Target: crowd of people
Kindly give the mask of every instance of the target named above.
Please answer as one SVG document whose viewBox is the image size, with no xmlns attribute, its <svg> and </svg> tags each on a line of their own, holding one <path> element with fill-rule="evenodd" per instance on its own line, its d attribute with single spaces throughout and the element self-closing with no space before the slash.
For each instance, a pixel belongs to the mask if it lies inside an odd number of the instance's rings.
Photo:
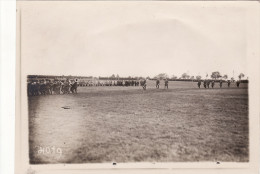
<svg viewBox="0 0 260 174">
<path fill-rule="evenodd" d="M 36 96 L 37 95 L 45 95 L 58 94 L 62 94 L 77 93 L 78 81 L 77 79 L 73 80 L 68 80 L 70 79 L 63 81 L 59 81 L 57 80 L 52 82 L 49 80 L 32 81 L 27 84 L 27 91 L 28 95 Z"/>
<path fill-rule="evenodd" d="M 203 83 L 204 88 L 214 88 L 215 84 L 215 81 L 210 79 L 206 79 L 204 80 L 199 80 L 197 81 L 197 85 L 200 89 L 202 84 Z M 216 81 L 219 82 L 219 87 L 222 88 L 224 82 L 227 83 L 228 88 L 229 88 L 231 84 L 231 80 L 229 80 L 225 81 L 221 80 Z M 168 89 L 168 85 L 169 83 L 168 79 L 164 79 L 164 89 Z M 158 90 L 160 87 L 160 80 L 158 79 L 156 79 L 155 86 Z M 239 88 L 241 82 L 242 81 L 239 80 L 235 81 L 236 87 Z M 145 87 L 144 89 L 146 89 Z"/>
<path fill-rule="evenodd" d="M 145 90 L 146 88 L 146 80 L 101 80 L 93 82 L 93 81 L 86 82 L 82 83 L 77 79 L 57 80 L 44 79 L 40 80 L 30 80 L 27 84 L 27 92 L 29 96 L 46 95 L 58 94 L 62 94 L 77 93 L 77 90 L 78 86 L 122 86 L 126 87 L 131 86 L 139 86 L 141 85 Z"/>
<path fill-rule="evenodd" d="M 99 80 L 97 81 L 79 82 L 79 86 L 139 86 L 140 82 L 139 80 Z"/>
</svg>

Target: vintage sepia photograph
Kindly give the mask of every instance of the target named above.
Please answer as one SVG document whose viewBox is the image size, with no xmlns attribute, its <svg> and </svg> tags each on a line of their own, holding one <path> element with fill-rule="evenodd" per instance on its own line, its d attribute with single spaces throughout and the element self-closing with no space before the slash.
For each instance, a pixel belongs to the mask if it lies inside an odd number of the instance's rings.
<svg viewBox="0 0 260 174">
<path fill-rule="evenodd" d="M 114 165 L 125 163 L 177 163 L 208 162 L 218 164 L 227 162 L 250 163 L 250 137 L 249 133 L 251 116 L 249 114 L 249 84 L 253 85 L 250 66 L 251 60 L 248 55 L 248 7 L 229 3 L 223 5 L 206 3 L 183 3 L 163 2 L 147 3 L 143 2 L 113 3 L 91 2 L 87 3 L 53 2 L 20 2 L 18 27 L 20 32 L 21 93 L 23 129 L 28 131 L 23 140 L 28 146 L 28 161 L 30 165 L 51 164 L 83 164 L 108 163 Z"/>
</svg>

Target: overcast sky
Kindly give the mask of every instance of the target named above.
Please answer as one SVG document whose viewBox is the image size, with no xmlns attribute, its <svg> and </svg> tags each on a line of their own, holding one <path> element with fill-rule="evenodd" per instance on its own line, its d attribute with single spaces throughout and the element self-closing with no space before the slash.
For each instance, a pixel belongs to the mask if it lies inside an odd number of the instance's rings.
<svg viewBox="0 0 260 174">
<path fill-rule="evenodd" d="M 214 71 L 218 71 L 222 74 L 228 74 L 229 78 L 233 76 L 233 70 L 236 76 L 241 72 L 247 75 L 246 52 L 246 14 L 244 8 L 227 6 L 209 5 L 204 3 L 195 5 L 157 2 L 153 3 L 138 2 L 132 3 L 100 3 L 95 2 L 87 3 L 52 2 L 52 3 L 41 2 L 24 6 L 21 13 L 22 45 L 22 56 L 23 64 L 28 74 L 71 75 L 100 76 L 110 76 L 115 73 L 124 76 L 148 76 L 152 77 L 160 73 L 166 73 L 170 76 L 174 75 L 179 76 L 185 72 L 191 75 L 200 75 L 204 77 Z"/>
</svg>

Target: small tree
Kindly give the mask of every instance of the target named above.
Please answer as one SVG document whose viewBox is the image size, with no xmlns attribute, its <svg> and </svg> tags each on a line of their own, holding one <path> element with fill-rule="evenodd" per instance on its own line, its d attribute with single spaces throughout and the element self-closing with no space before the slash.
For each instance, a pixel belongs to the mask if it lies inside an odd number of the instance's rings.
<svg viewBox="0 0 260 174">
<path fill-rule="evenodd" d="M 196 78 L 193 76 L 191 76 L 190 79 L 193 80 Z"/>
<path fill-rule="evenodd" d="M 228 75 L 224 74 L 226 75 L 223 75 L 223 78 L 226 79 L 228 78 Z"/>
<path fill-rule="evenodd" d="M 240 73 L 238 77 L 240 81 L 245 75 L 242 73 Z"/>
<path fill-rule="evenodd" d="M 196 77 L 197 80 L 201 80 L 202 77 L 199 75 L 197 76 Z"/>
<path fill-rule="evenodd" d="M 171 79 L 174 79 L 172 80 L 177 79 L 177 76 L 173 75 L 172 75 Z"/>
<path fill-rule="evenodd" d="M 187 73 L 183 73 L 181 77 L 183 79 L 189 79 L 190 77 Z"/>
<path fill-rule="evenodd" d="M 155 79 L 159 78 L 161 80 L 169 77 L 168 76 L 166 73 L 161 73 L 154 77 Z"/>
<path fill-rule="evenodd" d="M 211 78 L 216 80 L 217 79 L 221 77 L 220 72 L 216 71 L 217 72 L 212 72 L 211 77 Z"/>
</svg>

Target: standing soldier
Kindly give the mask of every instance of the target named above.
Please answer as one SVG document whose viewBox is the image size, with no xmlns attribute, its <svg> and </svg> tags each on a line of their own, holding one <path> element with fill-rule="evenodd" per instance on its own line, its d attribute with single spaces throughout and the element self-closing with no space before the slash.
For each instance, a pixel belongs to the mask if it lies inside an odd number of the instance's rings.
<svg viewBox="0 0 260 174">
<path fill-rule="evenodd" d="M 34 92 L 35 90 L 34 94 L 35 92 L 35 95 L 40 95 L 40 91 L 41 85 L 39 82 L 40 81 L 33 82 L 35 83 Z"/>
<path fill-rule="evenodd" d="M 166 77 L 165 82 L 165 88 L 169 89 L 168 88 L 168 79 Z"/>
<path fill-rule="evenodd" d="M 73 89 L 77 95 L 78 80 L 77 78 L 72 86 L 73 86 Z"/>
<path fill-rule="evenodd" d="M 237 87 L 238 88 L 239 88 L 240 82 L 238 79 L 236 83 Z"/>
<path fill-rule="evenodd" d="M 198 84 L 197 84 L 200 89 L 201 83 L 201 82 L 202 81 L 198 80 Z"/>
<path fill-rule="evenodd" d="M 212 88 L 214 88 L 214 79 L 211 83 Z"/>
<path fill-rule="evenodd" d="M 159 89 L 160 80 L 158 78 L 156 81 L 156 88 Z"/>
<path fill-rule="evenodd" d="M 220 80 L 220 88 L 222 88 L 222 80 Z"/>
<path fill-rule="evenodd" d="M 70 79 L 69 82 L 69 91 L 71 91 L 72 83 Z"/>
<path fill-rule="evenodd" d="M 228 82 L 228 87 L 230 87 L 230 83 L 231 83 L 229 79 L 228 81 L 227 84 Z"/>
<path fill-rule="evenodd" d="M 63 89 L 64 85 L 63 81 L 59 81 L 60 87 L 60 92 L 59 93 L 63 92 Z"/>
<path fill-rule="evenodd" d="M 207 81 L 205 79 L 203 82 L 204 88 L 208 87 L 207 86 Z"/>
<path fill-rule="evenodd" d="M 210 80 L 207 80 L 207 88 L 209 88 L 210 84 Z"/>
<path fill-rule="evenodd" d="M 146 79 L 144 79 L 143 84 L 143 90 L 146 90 Z"/>
</svg>

